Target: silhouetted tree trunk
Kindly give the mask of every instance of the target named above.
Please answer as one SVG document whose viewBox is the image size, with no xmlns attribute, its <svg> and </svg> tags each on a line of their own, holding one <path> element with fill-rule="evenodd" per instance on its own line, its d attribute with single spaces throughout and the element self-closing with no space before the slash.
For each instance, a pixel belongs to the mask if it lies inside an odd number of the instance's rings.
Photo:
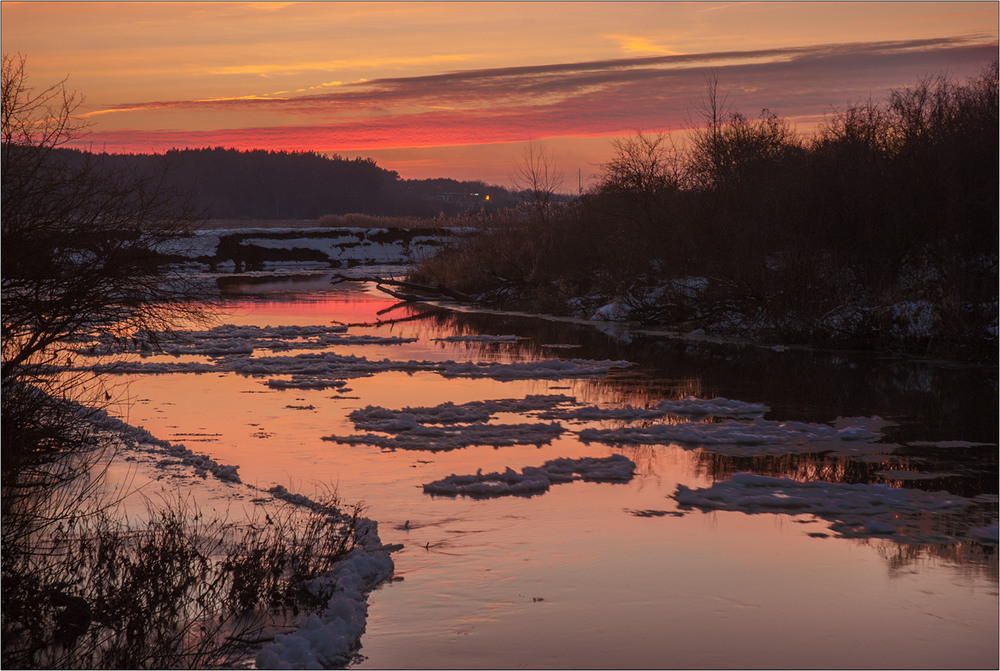
<svg viewBox="0 0 1000 671">
<path fill-rule="evenodd" d="M 199 315 L 194 284 L 177 273 L 168 273 L 159 262 L 162 253 L 185 243 L 187 231 L 184 215 L 158 177 L 140 176 L 124 165 L 98 164 L 92 154 L 56 150 L 82 133 L 84 126 L 74 115 L 82 100 L 78 94 L 67 92 L 63 81 L 42 90 L 30 86 L 23 56 L 2 55 L 2 217 L 2 367 L 3 475 L 17 474 L 19 467 L 45 460 L 47 452 L 59 452 L 58 408 L 44 399 L 95 401 L 82 398 L 78 375 L 73 373 L 74 347 L 94 337 L 138 338 L 170 325 L 176 318 Z"/>
</svg>

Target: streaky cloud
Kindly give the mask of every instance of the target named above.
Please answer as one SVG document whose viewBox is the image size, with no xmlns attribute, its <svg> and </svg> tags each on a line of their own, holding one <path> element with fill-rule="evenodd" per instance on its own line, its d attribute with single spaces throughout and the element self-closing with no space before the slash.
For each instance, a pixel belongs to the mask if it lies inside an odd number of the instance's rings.
<svg viewBox="0 0 1000 671">
<path fill-rule="evenodd" d="M 713 71 L 738 108 L 756 110 L 766 107 L 790 117 L 816 117 L 836 106 L 944 71 L 971 74 L 996 58 L 997 45 L 988 34 L 948 38 L 817 45 L 773 49 L 643 57 L 449 72 L 415 77 L 388 78 L 343 84 L 326 93 L 279 97 L 251 96 L 196 100 L 126 103 L 90 113 L 111 116 L 113 111 L 203 110 L 220 112 L 253 110 L 269 117 L 267 124 L 213 131 L 173 129 L 155 131 L 119 129 L 92 133 L 88 143 L 161 151 L 171 147 L 215 145 L 343 151 L 398 147 L 438 146 L 520 141 L 530 134 L 535 137 L 611 135 L 640 128 L 676 129 L 690 124 L 690 109 L 704 94 L 707 74 Z M 281 118 L 294 113 L 299 123 L 285 126 Z"/>
</svg>

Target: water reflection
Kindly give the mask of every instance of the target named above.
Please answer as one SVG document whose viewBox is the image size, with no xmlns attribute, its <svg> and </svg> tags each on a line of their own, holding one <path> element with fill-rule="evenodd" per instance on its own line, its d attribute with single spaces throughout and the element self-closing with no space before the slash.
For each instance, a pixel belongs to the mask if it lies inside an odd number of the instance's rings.
<svg viewBox="0 0 1000 671">
<path fill-rule="evenodd" d="M 918 532 L 950 542 L 901 543 L 885 539 L 834 539 L 824 520 L 806 515 L 681 511 L 671 497 L 679 485 L 706 488 L 742 473 L 848 485 L 883 485 L 928 491 L 944 488 L 968 498 L 997 493 L 996 447 L 966 444 L 996 441 L 996 372 L 819 352 L 785 351 L 637 336 L 629 342 L 589 326 L 513 316 L 431 311 L 425 306 L 405 306 L 347 283 L 276 301 L 272 290 L 242 294 L 227 322 L 249 325 L 351 324 L 348 334 L 419 339 L 390 346 L 332 344 L 334 352 L 372 359 L 515 363 L 553 359 L 629 360 L 637 364 L 594 379 L 446 379 L 434 372 L 383 372 L 350 380 L 351 392 L 268 389 L 258 380 L 227 373 L 136 377 L 136 392 L 155 401 L 135 407 L 136 420 L 157 434 L 197 437 L 200 449 L 227 463 L 238 463 L 245 482 L 279 482 L 295 490 L 314 480 L 339 483 L 342 496 L 365 499 L 386 543 L 405 544 L 395 561 L 405 580 L 376 592 L 363 650 L 371 667 L 445 666 L 456 660 L 486 666 L 746 666 L 793 665 L 868 666 L 930 664 L 980 665 L 993 659 L 987 641 L 995 631 L 996 553 L 966 539 L 968 530 L 996 519 L 996 499 L 980 498 L 972 509 L 917 515 L 907 523 Z M 546 445 L 470 446 L 440 452 L 384 451 L 372 444 L 337 444 L 321 438 L 358 432 L 351 415 L 370 405 L 391 410 L 524 398 L 532 394 L 575 396 L 576 406 L 650 407 L 665 399 L 721 397 L 770 405 L 766 418 L 826 424 L 839 417 L 885 417 L 895 422 L 869 452 L 853 456 L 821 450 L 791 454 L 726 454 L 697 446 L 585 444 L 576 434 L 585 427 L 617 428 L 622 422 L 561 419 L 567 429 Z M 488 473 L 540 465 L 554 458 L 606 457 L 623 454 L 637 465 L 628 484 L 572 483 L 555 487 L 543 497 L 480 501 L 426 496 L 420 485 L 455 474 Z M 932 624 L 913 609 L 929 590 L 948 595 Z M 875 634 L 847 650 L 830 639 L 852 635 L 856 611 Z M 442 341 L 450 335 L 524 335 L 513 342 Z M 540 422 L 522 412 L 494 416 L 497 423 Z M 976 582 L 974 599 L 955 584 L 956 576 Z M 906 443 L 965 440 L 962 447 Z M 668 416 L 646 424 L 692 420 Z M 897 583 L 887 590 L 886 567 Z M 943 648 L 968 646 L 946 657 Z M 720 636 L 732 644 L 717 651 Z"/>
</svg>

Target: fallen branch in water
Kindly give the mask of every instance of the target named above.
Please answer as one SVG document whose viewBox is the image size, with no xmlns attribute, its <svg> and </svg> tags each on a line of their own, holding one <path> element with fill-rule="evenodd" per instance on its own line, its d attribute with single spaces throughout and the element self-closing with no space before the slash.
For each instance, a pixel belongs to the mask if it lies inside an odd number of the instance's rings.
<svg viewBox="0 0 1000 671">
<path fill-rule="evenodd" d="M 439 285 L 435 286 L 425 285 L 407 281 L 375 276 L 359 277 L 349 277 L 339 274 L 335 274 L 330 281 L 335 284 L 345 281 L 367 282 L 374 283 L 379 290 L 403 301 L 412 302 L 436 301 L 447 300 L 469 303 L 474 301 L 473 296 Z M 420 294 L 389 289 L 390 286 L 420 292 Z"/>
<path fill-rule="evenodd" d="M 449 311 L 444 308 L 435 308 L 405 317 L 393 319 L 379 319 L 373 322 L 365 322 L 349 323 L 333 322 L 339 325 L 351 328 L 364 327 L 376 327 L 418 320 L 440 315 Z M 403 302 L 393 306 L 394 308 L 407 303 Z"/>
</svg>

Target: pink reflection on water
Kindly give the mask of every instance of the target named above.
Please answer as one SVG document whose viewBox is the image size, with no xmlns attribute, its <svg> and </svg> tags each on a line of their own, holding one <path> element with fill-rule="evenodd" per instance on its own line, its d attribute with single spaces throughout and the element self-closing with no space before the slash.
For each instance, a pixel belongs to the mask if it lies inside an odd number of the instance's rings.
<svg viewBox="0 0 1000 671">
<path fill-rule="evenodd" d="M 959 582 L 946 566 L 930 563 L 892 578 L 874 546 L 806 535 L 826 526 L 807 517 L 694 512 L 678 517 L 671 495 L 679 482 L 693 488 L 712 484 L 693 451 L 674 446 L 613 447 L 582 443 L 570 432 L 545 445 L 475 446 L 445 452 L 389 451 L 366 445 L 341 445 L 321 440 L 323 436 L 355 432 L 347 414 L 368 404 L 394 409 L 541 394 L 568 394 L 592 404 L 635 402 L 601 381 L 446 379 L 436 374 L 387 372 L 348 381 L 348 390 L 272 390 L 263 381 L 228 373 L 135 376 L 128 385 L 135 402 L 126 418 L 161 438 L 185 444 L 226 464 L 239 464 L 242 481 L 265 487 L 278 484 L 308 495 L 319 485 L 334 485 L 346 502 L 364 501 L 369 516 L 379 521 L 382 541 L 406 546 L 395 557 L 399 581 L 374 592 L 360 666 L 377 668 L 450 667 L 572 667 L 577 668 L 978 666 L 995 662 L 996 584 L 973 576 Z M 639 465 L 630 484 L 573 483 L 555 486 L 542 496 L 481 500 L 425 496 L 420 485 L 450 475 L 519 469 L 559 457 L 604 456 L 623 453 Z M 243 300 L 231 303 L 225 323 L 260 326 L 374 322 L 395 300 L 339 288 L 304 301 Z M 431 341 L 453 332 L 428 319 L 378 327 L 353 327 L 349 333 L 419 337 L 419 342 L 392 346 L 352 345 L 342 351 L 372 359 L 457 359 L 548 357 L 503 346 L 489 348 Z M 421 308 L 405 307 L 390 312 L 390 317 L 409 317 Z M 538 419 L 497 416 L 491 422 L 534 421 Z M 640 518 L 629 511 L 654 511 L 668 514 Z"/>
</svg>

